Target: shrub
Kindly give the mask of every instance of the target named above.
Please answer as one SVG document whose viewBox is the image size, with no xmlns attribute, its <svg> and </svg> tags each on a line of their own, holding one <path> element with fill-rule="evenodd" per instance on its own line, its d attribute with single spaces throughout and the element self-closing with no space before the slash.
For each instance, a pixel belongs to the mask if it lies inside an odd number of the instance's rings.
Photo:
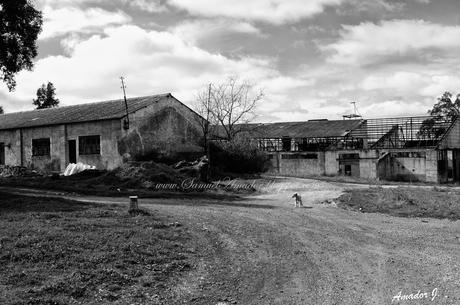
<svg viewBox="0 0 460 305">
<path fill-rule="evenodd" d="M 211 142 L 210 147 L 210 156 L 211 166 L 213 170 L 231 173 L 250 174 L 263 172 L 267 170 L 269 160 L 267 154 L 259 150 L 255 144 L 248 139 L 240 138 L 229 142 Z"/>
</svg>

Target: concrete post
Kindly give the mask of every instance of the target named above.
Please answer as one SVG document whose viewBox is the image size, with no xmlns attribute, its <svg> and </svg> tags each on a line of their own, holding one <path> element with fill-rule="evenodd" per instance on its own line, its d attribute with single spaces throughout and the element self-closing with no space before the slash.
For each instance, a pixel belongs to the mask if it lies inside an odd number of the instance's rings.
<svg viewBox="0 0 460 305">
<path fill-rule="evenodd" d="M 129 213 L 136 212 L 138 211 L 138 196 L 131 196 L 129 197 L 130 201 Z"/>
</svg>

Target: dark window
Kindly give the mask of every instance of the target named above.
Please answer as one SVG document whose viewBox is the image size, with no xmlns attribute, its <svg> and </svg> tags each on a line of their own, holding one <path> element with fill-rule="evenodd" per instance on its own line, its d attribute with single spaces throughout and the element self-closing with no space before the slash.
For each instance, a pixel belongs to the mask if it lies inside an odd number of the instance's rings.
<svg viewBox="0 0 460 305">
<path fill-rule="evenodd" d="M 351 176 L 352 172 L 351 174 L 351 165 L 347 164 L 345 166 L 345 175 L 347 176 Z"/>
<path fill-rule="evenodd" d="M 339 159 L 342 160 L 355 160 L 359 159 L 359 153 L 350 153 L 348 154 L 339 154 Z"/>
<path fill-rule="evenodd" d="M 283 137 L 282 139 L 282 143 L 283 151 L 291 151 L 291 138 L 287 137 Z"/>
<path fill-rule="evenodd" d="M 0 143 L 0 165 L 5 165 L 5 147 L 4 143 Z"/>
<path fill-rule="evenodd" d="M 35 156 L 50 156 L 50 139 L 48 138 L 45 138 L 41 139 L 33 139 L 32 142 L 32 155 Z"/>
<path fill-rule="evenodd" d="M 96 136 L 85 136 L 79 137 L 79 154 L 82 155 L 100 154 L 100 136 L 98 135 Z"/>
<path fill-rule="evenodd" d="M 397 152 L 391 154 L 392 157 L 401 158 L 424 158 L 426 157 L 426 153 L 424 152 Z"/>
<path fill-rule="evenodd" d="M 313 153 L 309 154 L 282 154 L 281 158 L 284 159 L 318 159 L 318 155 Z"/>
</svg>

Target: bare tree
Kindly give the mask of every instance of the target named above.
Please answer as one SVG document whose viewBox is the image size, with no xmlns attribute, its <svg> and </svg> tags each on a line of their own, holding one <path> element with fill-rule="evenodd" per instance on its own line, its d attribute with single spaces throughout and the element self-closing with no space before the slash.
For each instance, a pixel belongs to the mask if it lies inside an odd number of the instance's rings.
<svg viewBox="0 0 460 305">
<path fill-rule="evenodd" d="M 200 121 L 203 132 L 205 145 L 209 141 L 209 137 L 213 132 L 217 131 L 225 140 L 232 141 L 238 133 L 244 130 L 238 125 L 250 123 L 256 116 L 256 108 L 258 104 L 262 99 L 264 95 L 262 90 L 257 90 L 254 84 L 246 80 L 241 81 L 236 77 L 230 77 L 225 82 L 215 85 L 211 85 L 197 94 L 195 105 L 195 109 L 205 120 Z"/>
<path fill-rule="evenodd" d="M 202 130 L 203 138 L 203 146 L 208 154 L 208 148 L 209 136 L 211 132 L 213 125 L 211 121 L 210 102 L 212 87 L 211 83 L 207 88 L 201 91 L 197 94 L 195 102 L 194 107 L 196 111 L 201 117 L 197 118 L 199 124 Z"/>
<path fill-rule="evenodd" d="M 257 90 L 255 85 L 248 81 L 241 81 L 235 77 L 230 77 L 226 82 L 219 84 L 210 86 L 206 95 L 204 91 L 198 96 L 198 111 L 206 114 L 204 117 L 208 118 L 205 128 L 206 136 L 211 133 L 210 127 L 214 126 L 220 130 L 220 133 L 225 140 L 232 141 L 239 132 L 243 131 L 239 124 L 247 124 L 256 117 L 256 105 L 260 102 L 264 95 L 262 90 Z"/>
</svg>

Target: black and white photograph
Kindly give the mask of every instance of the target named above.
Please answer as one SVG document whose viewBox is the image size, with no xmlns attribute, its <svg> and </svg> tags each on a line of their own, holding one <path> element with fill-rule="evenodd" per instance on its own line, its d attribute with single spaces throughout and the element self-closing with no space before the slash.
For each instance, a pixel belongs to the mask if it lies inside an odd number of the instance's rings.
<svg viewBox="0 0 460 305">
<path fill-rule="evenodd" d="M 460 305 L 460 0 L 0 0 L 0 305 L 413 305 Z"/>
</svg>

